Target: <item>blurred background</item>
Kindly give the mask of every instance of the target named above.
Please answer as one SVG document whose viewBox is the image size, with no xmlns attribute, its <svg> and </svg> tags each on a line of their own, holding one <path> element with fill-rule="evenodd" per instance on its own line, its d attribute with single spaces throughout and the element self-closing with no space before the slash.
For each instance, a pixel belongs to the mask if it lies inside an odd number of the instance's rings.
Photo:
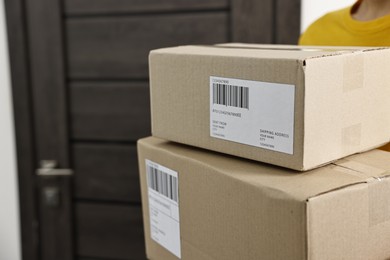
<svg viewBox="0 0 390 260">
<path fill-rule="evenodd" d="M 234 42 L 296 44 L 300 33 L 312 22 L 326 12 L 350 5 L 355 1 L 347 0 L 274 0 L 96 0 L 6 0 L 0 2 L 0 164 L 2 168 L 0 175 L 0 260 L 72 259 L 94 260 L 145 259 L 136 151 L 136 139 L 150 135 L 150 127 L 147 56 L 150 49 L 177 45 Z"/>
</svg>

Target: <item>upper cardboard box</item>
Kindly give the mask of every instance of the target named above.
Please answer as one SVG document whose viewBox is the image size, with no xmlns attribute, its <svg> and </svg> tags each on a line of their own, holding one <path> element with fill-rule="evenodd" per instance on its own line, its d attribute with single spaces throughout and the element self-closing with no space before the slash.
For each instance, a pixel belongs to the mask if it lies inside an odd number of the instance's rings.
<svg viewBox="0 0 390 260">
<path fill-rule="evenodd" d="M 387 99 L 390 95 L 390 48 L 322 47 L 240 44 L 224 44 L 211 46 L 185 46 L 153 50 L 150 55 L 150 70 L 152 121 L 152 135 L 170 140 L 221 152 L 299 170 L 311 169 L 343 157 L 380 146 L 390 141 L 390 103 Z"/>
</svg>

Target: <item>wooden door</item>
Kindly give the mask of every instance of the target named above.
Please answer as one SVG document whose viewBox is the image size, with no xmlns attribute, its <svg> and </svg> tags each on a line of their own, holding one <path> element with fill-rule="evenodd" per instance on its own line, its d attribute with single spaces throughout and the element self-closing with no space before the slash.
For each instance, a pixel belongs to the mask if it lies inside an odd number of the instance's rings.
<svg viewBox="0 0 390 260">
<path fill-rule="evenodd" d="M 209 44 L 225 42 L 296 43 L 299 34 L 300 0 L 167 0 L 163 1 L 151 0 L 5 0 L 7 14 L 15 111 L 21 206 L 23 258 L 28 260 L 45 259 L 145 259 L 136 150 L 136 139 L 150 135 L 150 118 L 148 80 L 148 52 L 152 49 L 183 44 Z"/>
</svg>

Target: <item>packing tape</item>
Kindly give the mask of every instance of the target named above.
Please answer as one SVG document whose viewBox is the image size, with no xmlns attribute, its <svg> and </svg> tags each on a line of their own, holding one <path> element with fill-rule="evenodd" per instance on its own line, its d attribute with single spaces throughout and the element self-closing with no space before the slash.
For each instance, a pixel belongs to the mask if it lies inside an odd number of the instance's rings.
<svg viewBox="0 0 390 260">
<path fill-rule="evenodd" d="M 342 167 L 351 171 L 352 172 L 345 172 L 353 175 L 367 178 L 368 187 L 369 213 L 369 226 L 372 226 L 389 221 L 390 219 L 390 171 L 383 169 L 378 168 L 362 163 L 345 159 L 334 162 L 335 165 Z"/>
<path fill-rule="evenodd" d="M 323 46 L 316 47 L 314 46 L 306 47 L 302 46 L 290 47 L 283 47 L 283 45 L 274 45 L 276 47 L 269 47 L 273 45 L 272 44 L 264 44 L 268 46 L 252 46 L 245 44 L 229 45 L 218 44 L 214 45 L 194 45 L 192 46 L 207 47 L 215 48 L 232 49 L 240 49 L 263 50 L 275 50 L 296 51 L 319 52 L 340 53 L 361 51 L 361 49 L 349 48 L 342 48 Z"/>
<path fill-rule="evenodd" d="M 342 159 L 335 162 L 334 163 L 335 165 L 350 169 L 351 170 L 360 173 L 359 175 L 368 178 L 370 178 L 375 177 L 373 178 L 385 176 L 388 172 L 388 171 L 384 169 L 378 168 L 362 163 L 346 159 Z"/>
<path fill-rule="evenodd" d="M 365 63 L 364 59 L 365 59 L 363 54 L 357 54 L 353 55 L 347 55 L 344 57 L 343 68 L 343 93 L 355 90 L 364 87 L 364 69 Z"/>
<path fill-rule="evenodd" d="M 389 221 L 390 219 L 390 180 L 389 176 L 384 178 L 373 178 L 373 180 L 369 182 L 369 225 L 372 226 Z"/>
</svg>

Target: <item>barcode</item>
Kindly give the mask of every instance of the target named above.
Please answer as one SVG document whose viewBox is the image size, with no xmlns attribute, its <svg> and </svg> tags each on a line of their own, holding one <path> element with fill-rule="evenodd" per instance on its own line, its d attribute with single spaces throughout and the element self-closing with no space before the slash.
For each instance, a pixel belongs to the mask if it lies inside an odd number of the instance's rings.
<svg viewBox="0 0 390 260">
<path fill-rule="evenodd" d="M 249 109 L 249 88 L 247 87 L 230 85 L 217 83 L 213 83 L 213 103 L 222 105 Z"/>
<path fill-rule="evenodd" d="M 151 165 L 147 165 L 148 182 L 148 186 L 160 194 L 176 202 L 178 202 L 178 193 L 177 178 L 167 173 L 156 168 Z"/>
</svg>

